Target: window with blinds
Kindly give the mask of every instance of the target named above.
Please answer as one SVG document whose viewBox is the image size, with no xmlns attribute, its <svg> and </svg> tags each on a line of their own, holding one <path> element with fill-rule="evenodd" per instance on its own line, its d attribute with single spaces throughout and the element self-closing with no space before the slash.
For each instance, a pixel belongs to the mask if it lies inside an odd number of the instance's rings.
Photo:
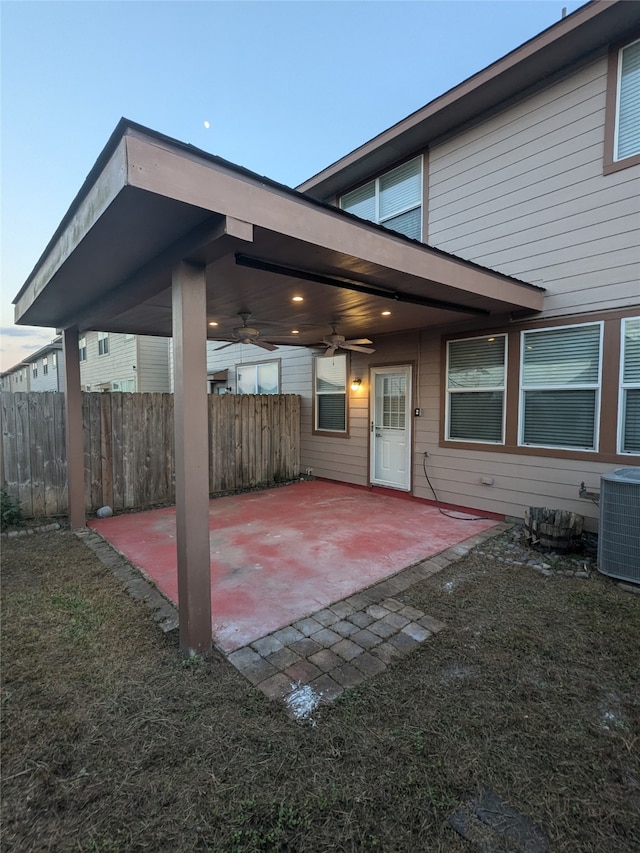
<svg viewBox="0 0 640 853">
<path fill-rule="evenodd" d="M 422 158 L 418 157 L 399 166 L 378 178 L 341 197 L 339 203 L 341 208 L 361 218 L 375 222 L 414 239 L 420 240 L 422 233 Z"/>
<path fill-rule="evenodd" d="M 319 356 L 314 360 L 315 372 L 315 429 L 319 431 L 327 431 L 341 433 L 346 433 L 347 429 L 346 387 L 347 373 L 347 356 L 342 354 L 335 354 L 331 357 Z"/>
<path fill-rule="evenodd" d="M 620 395 L 620 415 L 619 419 L 620 429 L 619 449 L 621 453 L 640 454 L 640 317 L 623 320 L 622 326 L 621 382 Z"/>
<path fill-rule="evenodd" d="M 596 450 L 598 442 L 598 417 L 600 392 L 602 323 L 591 324 L 523 332 L 521 338 L 521 374 L 520 445 L 588 450 Z"/>
<path fill-rule="evenodd" d="M 506 351 L 506 335 L 495 335 L 447 342 L 447 415 L 446 436 L 450 440 L 498 443 L 504 443 Z"/>
<path fill-rule="evenodd" d="M 618 89 L 614 151 L 614 159 L 618 161 L 640 153 L 640 39 L 620 50 L 618 60 Z"/>
</svg>

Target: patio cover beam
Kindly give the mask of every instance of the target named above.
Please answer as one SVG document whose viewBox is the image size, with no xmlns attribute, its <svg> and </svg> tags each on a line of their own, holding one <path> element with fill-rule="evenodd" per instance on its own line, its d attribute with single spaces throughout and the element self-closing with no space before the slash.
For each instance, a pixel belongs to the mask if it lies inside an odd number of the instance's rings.
<svg viewBox="0 0 640 853">
<path fill-rule="evenodd" d="M 205 268 L 182 262 L 173 269 L 172 288 L 174 357 L 174 409 L 177 555 L 180 647 L 185 656 L 205 654 L 210 648 L 212 639 L 211 590 L 209 532 L 209 471 L 206 348 L 206 287 Z"/>
</svg>

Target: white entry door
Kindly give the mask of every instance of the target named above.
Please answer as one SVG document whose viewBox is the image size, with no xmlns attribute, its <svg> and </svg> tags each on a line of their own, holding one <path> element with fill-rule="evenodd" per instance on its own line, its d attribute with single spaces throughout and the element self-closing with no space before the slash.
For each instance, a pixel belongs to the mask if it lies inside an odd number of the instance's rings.
<svg viewBox="0 0 640 853">
<path fill-rule="evenodd" d="M 371 461 L 370 480 L 372 484 L 381 485 L 408 491 L 410 487 L 411 430 L 411 366 L 372 368 L 371 385 L 373 392 L 371 430 Z"/>
</svg>

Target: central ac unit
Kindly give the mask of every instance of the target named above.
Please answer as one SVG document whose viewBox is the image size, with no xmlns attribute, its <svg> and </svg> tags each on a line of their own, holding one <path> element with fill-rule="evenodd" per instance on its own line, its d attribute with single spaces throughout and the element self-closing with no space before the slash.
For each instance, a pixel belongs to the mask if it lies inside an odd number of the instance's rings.
<svg viewBox="0 0 640 853">
<path fill-rule="evenodd" d="M 600 522 L 598 542 L 598 568 L 600 572 L 614 578 L 640 583 L 640 467 L 627 467 L 617 469 L 601 476 L 600 505 Z"/>
</svg>

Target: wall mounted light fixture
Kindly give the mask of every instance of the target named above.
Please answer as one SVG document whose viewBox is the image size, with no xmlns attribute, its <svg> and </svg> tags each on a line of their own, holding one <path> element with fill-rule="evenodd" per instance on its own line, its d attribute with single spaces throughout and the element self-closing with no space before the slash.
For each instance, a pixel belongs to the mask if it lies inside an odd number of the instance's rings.
<svg viewBox="0 0 640 853">
<path fill-rule="evenodd" d="M 357 391 L 361 388 L 362 382 L 363 381 L 359 378 L 354 378 L 351 383 L 351 390 L 353 391 Z"/>
</svg>

